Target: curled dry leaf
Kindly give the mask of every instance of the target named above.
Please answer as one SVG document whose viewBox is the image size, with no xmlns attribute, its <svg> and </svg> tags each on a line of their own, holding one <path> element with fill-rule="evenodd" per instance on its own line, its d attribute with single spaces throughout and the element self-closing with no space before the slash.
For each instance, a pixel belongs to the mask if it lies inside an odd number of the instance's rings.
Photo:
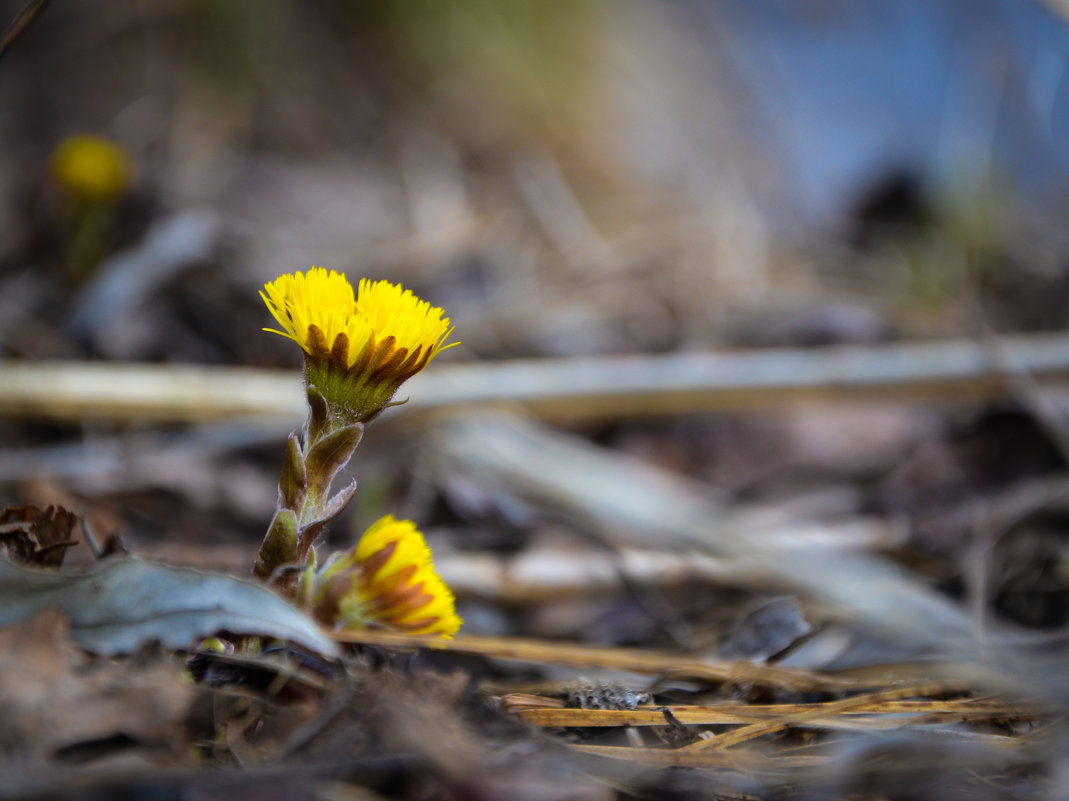
<svg viewBox="0 0 1069 801">
<path fill-rule="evenodd" d="M 258 584 L 228 576 L 131 559 L 106 560 L 85 573 L 74 575 L 28 569 L 0 559 L 0 628 L 18 624 L 48 609 L 58 609 L 69 621 L 71 641 L 89 651 L 108 655 L 131 652 L 154 640 L 170 648 L 188 648 L 198 640 L 221 631 L 281 638 L 328 656 L 337 654 L 336 646 L 320 632 L 315 622 L 270 590 Z"/>
<path fill-rule="evenodd" d="M 50 505 L 43 510 L 34 505 L 4 507 L 0 512 L 0 550 L 11 558 L 24 563 L 56 567 L 62 563 L 67 547 L 75 544 L 72 535 L 76 520 L 75 515 L 63 507 Z"/>
</svg>

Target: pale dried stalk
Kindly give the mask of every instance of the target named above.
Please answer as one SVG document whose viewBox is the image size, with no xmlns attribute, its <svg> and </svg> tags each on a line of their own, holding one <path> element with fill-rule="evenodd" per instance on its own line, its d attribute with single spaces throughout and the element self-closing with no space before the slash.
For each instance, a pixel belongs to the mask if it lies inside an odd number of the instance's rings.
<svg viewBox="0 0 1069 801">
<path fill-rule="evenodd" d="M 968 654 L 975 648 L 968 619 L 957 606 L 885 560 L 817 545 L 826 538 L 826 526 L 718 502 L 712 488 L 578 438 L 511 416 L 481 414 L 454 418 L 437 427 L 431 438 L 429 463 L 443 476 L 464 476 L 475 482 L 563 512 L 588 525 L 614 541 L 640 547 L 698 549 L 736 562 L 746 570 L 763 570 L 776 576 L 777 583 L 830 606 L 831 613 L 861 622 L 872 631 L 901 638 L 901 643 L 934 646 L 945 653 Z M 877 525 L 876 521 L 858 520 L 850 525 Z"/>
<path fill-rule="evenodd" d="M 968 341 L 921 344 L 769 350 L 736 353 L 531 360 L 483 364 L 442 365 L 413 379 L 405 389 L 413 397 L 404 414 L 478 407 L 521 408 L 546 419 L 614 418 L 619 416 L 770 407 L 804 399 L 832 400 L 987 397 L 1005 394 L 1004 369 L 1008 361 L 1041 382 L 1069 378 L 1069 335 L 1010 337 L 999 341 L 997 354 L 990 345 Z M 244 415 L 273 415 L 292 418 L 303 414 L 304 399 L 290 372 L 166 364 L 0 363 L 0 414 L 66 419 L 161 420 L 201 420 Z"/>
</svg>

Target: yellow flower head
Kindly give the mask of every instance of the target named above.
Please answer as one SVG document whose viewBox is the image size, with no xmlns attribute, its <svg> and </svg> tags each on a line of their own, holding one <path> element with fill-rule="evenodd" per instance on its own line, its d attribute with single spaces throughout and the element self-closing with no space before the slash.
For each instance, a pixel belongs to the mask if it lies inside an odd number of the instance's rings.
<svg viewBox="0 0 1069 801">
<path fill-rule="evenodd" d="M 414 523 L 387 515 L 372 525 L 365 533 L 356 547 L 328 562 L 316 580 L 316 588 L 311 594 L 313 610 L 317 617 L 340 628 L 359 628 L 375 626 L 412 633 L 437 634 L 448 639 L 455 634 L 462 622 L 455 612 L 454 595 L 435 571 L 430 550 Z"/>
<path fill-rule="evenodd" d="M 365 422 L 385 407 L 401 384 L 424 368 L 440 351 L 458 343 L 443 344 L 453 329 L 443 310 L 416 297 L 411 291 L 385 281 L 360 280 L 358 294 L 343 274 L 314 267 L 306 273 L 286 274 L 267 284 L 261 296 L 282 329 L 263 329 L 295 340 L 305 350 L 306 377 L 329 401 L 348 409 L 356 421 Z"/>
<path fill-rule="evenodd" d="M 105 139 L 87 135 L 78 135 L 65 138 L 53 152 L 50 163 L 52 173 L 68 196 L 77 200 L 113 202 L 126 192 L 131 182 L 133 170 L 129 154 L 122 146 Z"/>
</svg>

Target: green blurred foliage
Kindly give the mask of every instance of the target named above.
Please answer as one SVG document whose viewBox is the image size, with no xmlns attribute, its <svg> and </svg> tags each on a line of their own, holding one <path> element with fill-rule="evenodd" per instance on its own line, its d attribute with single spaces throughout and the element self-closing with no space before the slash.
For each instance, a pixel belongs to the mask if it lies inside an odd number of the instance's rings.
<svg viewBox="0 0 1069 801">
<path fill-rule="evenodd" d="M 187 46 L 191 60 L 201 79 L 224 94 L 245 95 L 255 89 L 261 84 L 263 65 L 273 58 L 278 59 L 283 6 L 277 3 L 249 3 L 230 0 L 194 0 L 189 9 Z"/>
<path fill-rule="evenodd" d="M 606 18 L 602 0 L 368 0 L 349 0 L 343 3 L 347 23 L 354 29 L 380 37 L 395 69 L 410 80 L 410 88 L 432 101 L 456 97 L 456 92 L 469 93 L 513 117 L 516 124 L 567 128 L 582 116 L 596 73 L 596 34 Z"/>
</svg>

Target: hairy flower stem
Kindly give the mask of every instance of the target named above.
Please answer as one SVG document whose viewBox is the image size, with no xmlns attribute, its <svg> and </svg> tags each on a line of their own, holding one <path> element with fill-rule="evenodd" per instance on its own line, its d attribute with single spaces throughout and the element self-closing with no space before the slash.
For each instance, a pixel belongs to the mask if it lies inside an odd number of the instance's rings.
<svg viewBox="0 0 1069 801">
<path fill-rule="evenodd" d="M 331 497 L 330 491 L 333 480 L 349 461 L 362 436 L 363 423 L 348 421 L 345 415 L 334 412 L 314 385 L 307 385 L 309 416 L 300 434 L 294 433 L 288 438 L 285 460 L 279 484 L 279 497 L 274 516 L 269 526 L 253 571 L 256 577 L 271 581 L 290 595 L 295 594 L 299 574 L 314 557 L 313 544 L 323 532 L 326 524 L 340 513 L 350 501 L 356 490 L 355 480 Z"/>
</svg>

